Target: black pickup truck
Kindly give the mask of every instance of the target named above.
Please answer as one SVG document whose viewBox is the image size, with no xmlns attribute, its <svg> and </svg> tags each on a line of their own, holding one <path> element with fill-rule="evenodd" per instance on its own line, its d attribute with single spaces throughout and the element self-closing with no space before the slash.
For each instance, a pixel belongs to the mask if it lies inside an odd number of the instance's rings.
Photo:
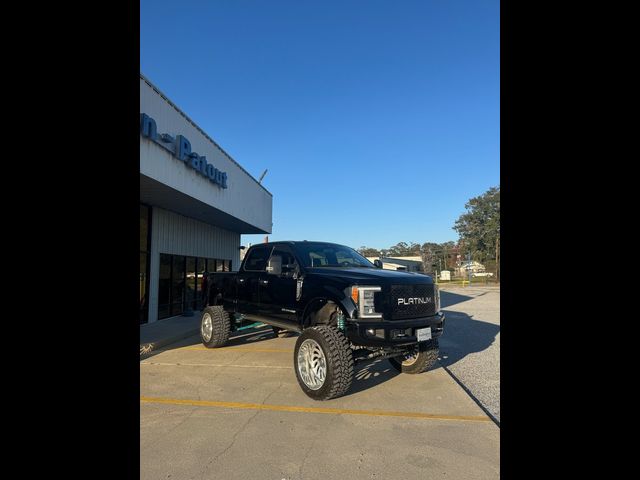
<svg viewBox="0 0 640 480">
<path fill-rule="evenodd" d="M 294 369 L 300 386 L 307 395 L 316 400 L 327 400 L 345 394 L 352 383 L 355 362 L 377 358 L 388 358 L 392 366 L 402 373 L 421 373 L 430 368 L 438 357 L 438 338 L 443 332 L 445 317 L 440 310 L 439 292 L 431 277 L 423 274 L 384 270 L 378 260 L 374 264 L 349 247 L 330 243 L 306 241 L 286 241 L 258 244 L 249 248 L 238 272 L 207 272 L 203 278 L 204 307 L 201 319 L 201 340 L 209 348 L 223 347 L 228 340 L 230 332 L 252 326 L 259 322 L 271 325 L 277 335 L 280 328 L 300 333 L 294 351 Z"/>
</svg>

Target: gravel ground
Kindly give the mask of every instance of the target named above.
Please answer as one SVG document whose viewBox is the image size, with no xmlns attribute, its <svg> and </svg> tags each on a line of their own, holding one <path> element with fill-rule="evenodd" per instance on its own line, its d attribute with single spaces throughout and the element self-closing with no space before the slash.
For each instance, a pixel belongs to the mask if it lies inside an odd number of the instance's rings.
<svg viewBox="0 0 640 480">
<path fill-rule="evenodd" d="M 445 332 L 440 340 L 440 362 L 470 393 L 499 424 L 500 417 L 500 287 L 446 287 L 440 290 L 442 307 L 446 314 Z"/>
</svg>

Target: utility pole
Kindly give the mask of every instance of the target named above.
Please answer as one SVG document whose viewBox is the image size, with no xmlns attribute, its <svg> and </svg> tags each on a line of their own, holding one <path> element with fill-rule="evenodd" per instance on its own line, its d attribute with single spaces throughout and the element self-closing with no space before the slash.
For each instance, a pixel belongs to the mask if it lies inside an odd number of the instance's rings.
<svg viewBox="0 0 640 480">
<path fill-rule="evenodd" d="M 469 286 L 471 283 L 471 254 L 469 250 L 468 255 L 468 272 Z"/>
</svg>

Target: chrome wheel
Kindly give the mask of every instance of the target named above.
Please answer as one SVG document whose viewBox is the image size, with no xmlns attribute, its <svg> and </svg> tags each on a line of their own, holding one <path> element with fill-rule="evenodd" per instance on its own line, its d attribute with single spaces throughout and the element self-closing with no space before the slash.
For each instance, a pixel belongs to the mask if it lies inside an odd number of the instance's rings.
<svg viewBox="0 0 640 480">
<path fill-rule="evenodd" d="M 312 390 L 318 390 L 323 386 L 326 376 L 326 359 L 323 351 L 319 344 L 314 339 L 308 339 L 303 342 L 298 351 L 297 360 L 297 366 L 299 375 L 306 386 Z"/>
<path fill-rule="evenodd" d="M 206 343 L 211 340 L 213 331 L 212 324 L 212 319 L 210 313 L 205 313 L 201 325 L 201 334 Z"/>
</svg>

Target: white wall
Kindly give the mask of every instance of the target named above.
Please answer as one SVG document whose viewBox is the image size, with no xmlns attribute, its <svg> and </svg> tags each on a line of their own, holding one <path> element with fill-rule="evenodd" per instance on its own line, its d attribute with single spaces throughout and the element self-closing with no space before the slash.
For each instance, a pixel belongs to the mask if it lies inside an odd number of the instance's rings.
<svg viewBox="0 0 640 480">
<path fill-rule="evenodd" d="M 140 172 L 145 175 L 231 215 L 266 232 L 272 232 L 272 195 L 268 192 L 237 163 L 226 154 L 176 107 L 145 79 L 140 77 L 140 112 L 145 113 L 155 120 L 158 134 L 167 133 L 174 137 L 181 134 L 189 140 L 193 152 L 206 157 L 207 162 L 219 170 L 227 173 L 228 188 L 224 189 L 197 173 L 160 146 L 146 138 L 140 137 Z"/>
<path fill-rule="evenodd" d="M 222 229 L 157 207 L 152 207 L 151 227 L 150 273 L 149 296 L 149 322 L 157 321 L 158 309 L 159 266 L 160 253 L 210 258 L 232 259 L 232 270 L 238 270 L 240 262 L 239 248 L 240 242 L 240 234 Z"/>
</svg>

